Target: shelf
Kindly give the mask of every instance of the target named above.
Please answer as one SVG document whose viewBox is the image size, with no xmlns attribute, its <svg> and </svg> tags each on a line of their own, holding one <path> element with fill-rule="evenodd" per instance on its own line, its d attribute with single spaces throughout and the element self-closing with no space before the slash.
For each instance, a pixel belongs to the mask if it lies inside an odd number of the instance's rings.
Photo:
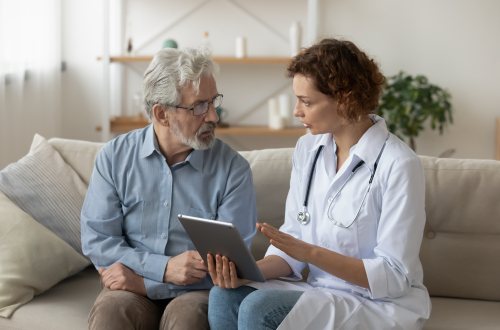
<svg viewBox="0 0 500 330">
<path fill-rule="evenodd" d="M 306 129 L 299 127 L 293 127 L 275 130 L 264 126 L 231 126 L 227 127 L 220 127 L 216 128 L 216 135 L 221 136 L 262 136 L 285 137 L 300 137 L 306 133 Z M 141 128 L 149 124 L 149 120 L 141 116 L 129 117 L 122 116 L 118 117 L 114 117 L 110 119 L 110 131 L 113 133 L 124 133 L 134 129 Z M 100 126 L 96 130 L 101 131 Z"/>
<path fill-rule="evenodd" d="M 283 64 L 285 65 L 289 63 L 291 59 L 290 57 L 272 57 L 268 56 L 248 57 L 240 58 L 225 56 L 214 56 L 213 59 L 216 63 L 223 64 Z M 127 63 L 150 62 L 154 56 L 150 55 L 139 55 L 135 56 L 110 56 L 110 62 L 121 63 Z M 102 57 L 98 57 L 97 60 L 102 60 Z"/>
<path fill-rule="evenodd" d="M 299 137 L 303 135 L 307 132 L 306 129 L 299 127 L 292 127 L 280 129 L 271 129 L 265 126 L 229 126 L 231 127 L 219 128 L 216 129 L 216 135 L 221 136 L 261 136 L 284 137 Z"/>
</svg>

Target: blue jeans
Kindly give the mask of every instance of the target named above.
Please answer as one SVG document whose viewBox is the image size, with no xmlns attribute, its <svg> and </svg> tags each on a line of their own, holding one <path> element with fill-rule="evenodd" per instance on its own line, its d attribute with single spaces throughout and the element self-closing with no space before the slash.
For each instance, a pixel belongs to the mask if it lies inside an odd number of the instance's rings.
<svg viewBox="0 0 500 330">
<path fill-rule="evenodd" d="M 247 286 L 243 286 L 236 289 L 222 289 L 215 286 L 210 290 L 208 309 L 208 317 L 211 330 L 230 330 L 234 329 L 243 330 L 259 330 L 276 329 L 290 311 L 297 301 L 302 293 L 301 291 L 281 290 L 257 290 Z"/>
</svg>

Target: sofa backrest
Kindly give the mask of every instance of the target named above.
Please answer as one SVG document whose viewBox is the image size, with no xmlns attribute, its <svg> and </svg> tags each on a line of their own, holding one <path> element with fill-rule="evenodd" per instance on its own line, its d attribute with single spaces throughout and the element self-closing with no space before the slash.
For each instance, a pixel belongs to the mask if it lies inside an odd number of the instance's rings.
<svg viewBox="0 0 500 330">
<path fill-rule="evenodd" d="M 426 206 L 427 222 L 420 255 L 424 271 L 424 282 L 432 296 L 470 298 L 500 301 L 500 162 L 491 160 L 473 160 L 443 159 L 421 156 L 426 178 Z M 279 227 L 284 219 L 285 201 L 289 186 L 293 148 L 280 148 L 263 150 L 245 151 L 240 153 L 250 162 L 257 196 L 257 208 L 259 221 L 264 221 Z M 88 184 L 96 154 L 104 144 L 55 138 L 49 141 L 61 155 L 66 162 L 74 168 L 84 181 Z M 268 244 L 261 234 L 256 234 L 252 249 L 256 258 L 262 257 Z"/>
<path fill-rule="evenodd" d="M 288 192 L 291 170 L 291 160 L 293 152 L 293 148 L 279 148 L 275 149 L 269 149 L 240 152 L 249 162 L 252 172 L 256 192 L 258 221 L 268 223 L 278 227 L 283 223 L 286 197 Z M 264 255 L 268 245 L 268 241 L 262 234 L 257 233 L 254 239 L 252 247 L 252 251 L 255 257 L 259 259 Z"/>
<path fill-rule="evenodd" d="M 500 301 L 500 162 L 492 160 L 474 160 L 444 159 L 420 156 L 426 176 L 426 208 L 427 222 L 420 255 L 424 271 L 424 282 L 432 296 L 437 296 L 484 299 Z"/>
</svg>

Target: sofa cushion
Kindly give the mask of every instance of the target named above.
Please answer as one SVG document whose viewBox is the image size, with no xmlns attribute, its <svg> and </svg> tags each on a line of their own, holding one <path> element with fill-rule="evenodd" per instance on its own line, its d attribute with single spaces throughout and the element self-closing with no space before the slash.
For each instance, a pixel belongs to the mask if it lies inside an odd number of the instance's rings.
<svg viewBox="0 0 500 330">
<path fill-rule="evenodd" d="M 62 281 L 49 290 L 35 297 L 30 303 L 23 306 L 14 313 L 10 319 L 0 318 L 0 329 L 23 329 L 30 330 L 34 329 L 67 330 L 88 330 L 87 318 L 91 308 L 101 288 L 99 275 L 94 267 L 90 266 L 77 274 Z"/>
<path fill-rule="evenodd" d="M 55 149 L 41 136 L 35 135 L 30 153 L 15 163 L 11 164 L 0 172 L 0 191 L 4 192 L 14 203 L 73 247 L 76 251 L 81 252 L 80 226 L 80 213 L 87 187 L 71 167 L 66 163 Z"/>
<path fill-rule="evenodd" d="M 29 301 L 36 295 L 50 288 L 64 278 L 80 271 L 88 265 L 89 261 L 50 231 L 38 223 L 29 215 L 19 208 L 0 191 L 0 317 L 9 317 L 21 305 Z"/>
<path fill-rule="evenodd" d="M 498 262 L 500 254 L 500 162 L 489 160 L 475 160 L 443 159 L 420 156 L 426 175 L 426 209 L 427 223 L 420 254 L 424 272 L 424 283 L 432 296 L 485 299 L 500 301 L 500 262 Z"/>
<path fill-rule="evenodd" d="M 248 151 L 243 151 L 239 153 L 248 160 L 252 171 L 254 184 L 256 191 L 258 221 L 262 222 L 266 222 L 278 227 L 283 223 L 286 198 L 288 191 L 292 165 L 291 160 L 294 148 L 280 148 L 278 149 L 271 149 Z M 268 246 L 268 241 L 261 235 L 257 234 L 254 239 L 252 246 L 252 251 L 255 257 L 259 259 L 263 257 Z"/>
<path fill-rule="evenodd" d="M 499 328 L 500 322 L 500 302 L 480 301 L 481 300 L 460 299 L 431 297 L 432 309 L 431 316 L 424 326 L 424 330 L 472 330 L 495 330 Z"/>
<path fill-rule="evenodd" d="M 86 185 L 89 183 L 97 153 L 98 153 L 104 144 L 103 143 L 57 138 L 52 138 L 48 141 L 61 156 L 66 163 L 76 172 Z"/>
</svg>

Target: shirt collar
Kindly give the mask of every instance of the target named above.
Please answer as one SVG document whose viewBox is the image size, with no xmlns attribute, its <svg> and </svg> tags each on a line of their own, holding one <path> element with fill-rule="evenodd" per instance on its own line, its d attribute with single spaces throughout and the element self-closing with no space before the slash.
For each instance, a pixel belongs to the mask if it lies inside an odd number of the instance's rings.
<svg viewBox="0 0 500 330">
<path fill-rule="evenodd" d="M 327 134 L 323 134 L 319 135 L 315 142 L 313 146 L 309 151 L 310 153 L 314 153 L 314 155 L 321 146 L 325 147 L 329 144 L 333 144 L 332 134 L 328 133 Z"/>
<path fill-rule="evenodd" d="M 186 160 L 194 169 L 198 171 L 202 171 L 203 165 L 204 155 L 204 151 L 202 150 L 194 150 L 187 156 Z"/>
<path fill-rule="evenodd" d="M 145 129 L 146 130 L 142 146 L 140 153 L 140 158 L 145 158 L 149 156 L 155 151 L 159 152 L 158 142 L 157 141 L 156 136 L 154 132 L 153 124 L 149 124 Z"/>
<path fill-rule="evenodd" d="M 365 132 L 356 145 L 352 153 L 367 164 L 370 169 L 372 169 L 379 156 L 381 151 L 385 144 L 389 134 L 385 121 L 382 117 L 375 115 L 370 115 L 370 119 L 374 120 L 374 124 Z"/>
<path fill-rule="evenodd" d="M 159 146 L 154 129 L 153 124 L 150 124 L 146 129 L 145 135 L 140 154 L 141 157 L 144 158 L 148 157 L 156 151 L 159 155 L 162 155 Z M 203 162 L 204 156 L 203 150 L 193 150 L 188 156 L 185 161 L 185 162 L 189 163 L 192 167 L 198 171 L 201 171 L 203 167 Z"/>
</svg>

